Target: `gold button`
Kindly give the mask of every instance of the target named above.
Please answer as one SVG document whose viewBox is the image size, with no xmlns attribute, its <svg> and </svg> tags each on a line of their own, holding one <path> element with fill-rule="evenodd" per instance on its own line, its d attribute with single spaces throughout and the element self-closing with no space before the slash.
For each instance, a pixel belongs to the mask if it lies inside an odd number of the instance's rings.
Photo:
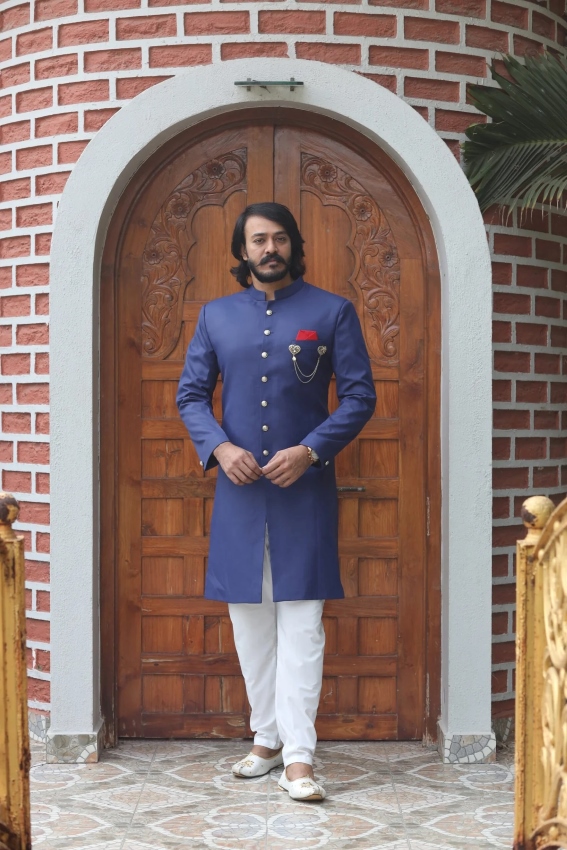
<svg viewBox="0 0 567 850">
<path fill-rule="evenodd" d="M 261 380 L 263 381 L 261 382 L 266 382 L 268 381 L 268 377 L 266 376 L 262 376 Z"/>
<path fill-rule="evenodd" d="M 267 358 L 268 357 L 268 353 L 264 351 L 261 356 L 264 358 Z"/>
<path fill-rule="evenodd" d="M 268 309 L 266 312 L 267 315 L 270 316 L 274 313 L 273 312 L 271 309 Z"/>
<path fill-rule="evenodd" d="M 265 425 L 263 425 L 262 428 L 263 431 L 265 432 L 269 430 L 269 426 Z"/>
<path fill-rule="evenodd" d="M 265 329 L 264 331 L 264 335 L 268 336 L 269 334 L 270 336 L 271 332 L 269 329 Z"/>
<path fill-rule="evenodd" d="M 268 402 L 264 400 L 261 402 L 261 406 L 266 407 L 268 406 Z"/>
<path fill-rule="evenodd" d="M 269 451 L 267 450 L 263 450 L 263 454 L 264 456 L 268 456 L 269 455 Z"/>
</svg>

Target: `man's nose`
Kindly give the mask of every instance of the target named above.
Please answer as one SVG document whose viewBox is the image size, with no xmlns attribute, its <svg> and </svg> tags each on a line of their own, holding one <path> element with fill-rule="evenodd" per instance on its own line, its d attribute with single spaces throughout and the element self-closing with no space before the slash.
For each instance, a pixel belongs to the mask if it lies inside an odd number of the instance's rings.
<svg viewBox="0 0 567 850">
<path fill-rule="evenodd" d="M 275 243 L 275 241 L 271 240 L 268 239 L 266 243 L 265 250 L 265 254 L 270 254 L 277 253 L 277 247 Z"/>
</svg>

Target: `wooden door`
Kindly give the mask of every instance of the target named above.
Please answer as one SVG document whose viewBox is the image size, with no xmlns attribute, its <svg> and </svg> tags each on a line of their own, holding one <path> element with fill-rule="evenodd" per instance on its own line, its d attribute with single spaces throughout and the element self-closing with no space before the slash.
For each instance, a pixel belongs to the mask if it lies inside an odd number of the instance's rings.
<svg viewBox="0 0 567 850">
<path fill-rule="evenodd" d="M 436 633 L 427 630 L 426 611 L 437 624 L 434 570 L 428 573 L 428 478 L 436 476 L 438 433 L 428 433 L 432 404 L 438 404 L 436 342 L 431 346 L 431 252 L 426 220 L 404 179 L 384 154 L 374 155 L 368 143 L 330 122 L 317 121 L 317 129 L 295 113 L 262 111 L 262 122 L 254 116 L 177 141 L 146 167 L 146 176 L 123 202 L 124 212 L 106 251 L 106 274 L 115 280 L 115 333 L 110 348 L 115 366 L 105 397 L 116 413 L 115 458 L 114 545 L 105 544 L 115 560 L 116 708 L 118 735 L 146 737 L 242 736 L 249 733 L 247 702 L 225 604 L 202 599 L 216 470 L 204 474 L 174 404 L 177 383 L 200 308 L 209 300 L 236 291 L 229 245 L 235 218 L 249 202 L 274 199 L 292 208 L 306 241 L 307 281 L 354 301 L 372 360 L 378 400 L 376 414 L 359 437 L 337 457 L 341 573 L 347 599 L 325 603 L 326 660 L 317 731 L 322 739 L 411 739 L 425 734 L 426 680 Z M 215 412 L 220 416 L 220 385 L 214 399 Z M 331 408 L 337 404 L 333 385 L 330 396 Z"/>
</svg>

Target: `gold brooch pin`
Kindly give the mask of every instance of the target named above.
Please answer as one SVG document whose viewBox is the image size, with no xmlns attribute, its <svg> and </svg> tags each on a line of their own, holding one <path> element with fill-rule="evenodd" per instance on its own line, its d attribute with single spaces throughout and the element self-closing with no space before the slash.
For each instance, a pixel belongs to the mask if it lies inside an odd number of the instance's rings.
<svg viewBox="0 0 567 850">
<path fill-rule="evenodd" d="M 292 361 L 298 380 L 304 384 L 308 383 L 314 378 L 319 366 L 321 358 L 327 351 L 327 347 L 323 345 L 317 346 L 318 359 L 314 369 L 310 374 L 303 373 L 298 364 L 297 360 L 297 356 L 301 351 L 301 347 L 296 344 L 289 345 L 289 350 L 292 356 Z"/>
</svg>

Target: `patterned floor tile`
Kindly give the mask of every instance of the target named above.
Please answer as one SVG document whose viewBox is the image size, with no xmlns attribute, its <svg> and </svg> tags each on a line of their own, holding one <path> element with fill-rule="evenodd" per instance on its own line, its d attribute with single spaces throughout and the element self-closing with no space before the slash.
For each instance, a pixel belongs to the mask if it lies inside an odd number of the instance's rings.
<svg viewBox="0 0 567 850">
<path fill-rule="evenodd" d="M 426 821 L 421 823 L 416 831 L 421 835 L 429 835 L 428 841 L 433 841 L 436 834 L 446 839 L 467 842 L 473 846 L 510 848 L 512 841 L 514 810 L 510 802 L 502 803 L 488 803 L 475 809 L 470 809 L 466 811 L 438 814 Z M 411 822 L 408 826 L 410 837 L 414 831 Z"/>
<path fill-rule="evenodd" d="M 189 763 L 160 775 L 160 784 L 180 789 L 184 787 L 188 790 L 213 795 L 248 795 L 257 798 L 259 794 L 267 794 L 269 781 L 272 777 L 277 781 L 281 773 L 280 769 L 273 774 L 247 779 L 237 779 L 224 765 L 224 773 L 215 765 L 198 766 L 193 763 Z"/>
<path fill-rule="evenodd" d="M 322 805 L 294 803 L 290 805 L 289 798 L 271 802 L 268 813 L 265 801 L 244 805 L 225 805 L 213 808 L 209 811 L 201 810 L 169 816 L 146 823 L 149 830 L 167 838 L 176 837 L 183 840 L 202 840 L 205 845 L 216 850 L 234 850 L 234 846 L 268 847 L 272 850 L 299 848 L 319 848 L 346 842 L 356 842 L 356 847 L 362 841 L 369 847 L 368 841 L 372 837 L 372 846 L 376 844 L 376 836 L 387 825 L 368 814 L 360 812 L 336 812 Z"/>
<path fill-rule="evenodd" d="M 182 792 L 172 788 L 147 782 L 148 783 L 137 783 L 132 786 L 91 792 L 84 794 L 76 795 L 74 799 L 105 809 L 116 809 L 124 812 L 147 811 L 175 806 L 186 806 L 201 800 L 207 800 L 206 796 L 193 793 Z"/>
<path fill-rule="evenodd" d="M 343 802 L 369 809 L 377 809 L 389 812 L 398 812 L 407 813 L 422 809 L 434 807 L 444 807 L 460 799 L 459 795 L 452 795 L 436 790 L 432 790 L 398 783 L 395 787 L 390 784 L 385 784 L 363 791 L 352 790 L 341 794 L 336 798 Z"/>
<path fill-rule="evenodd" d="M 431 755 L 432 750 L 414 742 L 343 742 L 336 744 L 327 744 L 325 748 L 318 747 L 318 753 L 342 753 L 351 758 L 361 757 L 365 759 L 374 759 L 380 762 L 396 762 L 400 760 L 425 758 Z"/>
<path fill-rule="evenodd" d="M 328 797 L 323 804 L 298 803 L 277 788 L 281 767 L 264 777 L 241 781 L 231 774 L 231 765 L 249 751 L 249 741 L 161 741 L 121 741 L 117 749 L 106 751 L 98 765 L 46 765 L 38 757 L 31 774 L 34 849 L 49 850 L 231 850 L 319 850 L 487 850 L 511 845 L 513 806 L 513 761 L 508 751 L 493 765 L 442 765 L 435 752 L 414 743 L 321 743 L 315 761 L 315 772 L 327 788 Z"/>
<path fill-rule="evenodd" d="M 406 778 L 414 777 L 432 786 L 452 786 L 461 790 L 466 789 L 473 791 L 484 791 L 502 793 L 514 793 L 514 781 L 513 772 L 509 767 L 497 764 L 461 765 L 445 765 L 438 762 L 433 762 L 415 767 L 406 774 Z"/>
<path fill-rule="evenodd" d="M 82 838 L 86 836 L 91 836 L 110 826 L 108 822 L 97 815 L 85 812 L 73 813 L 61 811 L 55 806 L 42 803 L 35 803 L 31 805 L 32 817 L 32 838 L 34 848 L 52 840 Z"/>
</svg>

